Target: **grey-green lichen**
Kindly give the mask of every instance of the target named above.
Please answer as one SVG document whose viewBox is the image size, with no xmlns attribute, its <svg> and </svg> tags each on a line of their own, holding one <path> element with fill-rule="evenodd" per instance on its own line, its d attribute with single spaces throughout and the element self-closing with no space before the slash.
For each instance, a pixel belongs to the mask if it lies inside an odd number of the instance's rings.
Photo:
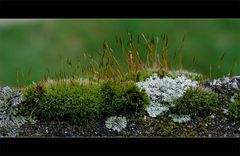
<svg viewBox="0 0 240 156">
<path fill-rule="evenodd" d="M 127 122 L 126 117 L 122 117 L 112 116 L 113 117 L 109 117 L 105 122 L 106 127 L 109 129 L 111 129 L 118 132 L 122 131 L 123 129 L 127 127 Z"/>
<path fill-rule="evenodd" d="M 23 102 L 24 98 L 24 97 L 21 91 L 8 87 L 2 87 L 4 88 L 0 88 L 0 127 L 5 130 L 8 131 L 8 135 L 11 136 L 15 136 L 16 134 L 16 129 L 17 129 L 22 125 L 27 122 L 27 118 L 18 114 L 18 110 L 19 110 L 18 106 Z"/>
</svg>

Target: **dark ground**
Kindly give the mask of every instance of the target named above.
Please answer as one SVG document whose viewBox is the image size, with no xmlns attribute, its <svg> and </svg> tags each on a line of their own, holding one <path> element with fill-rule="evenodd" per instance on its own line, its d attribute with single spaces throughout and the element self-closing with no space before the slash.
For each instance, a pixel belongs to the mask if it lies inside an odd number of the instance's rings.
<svg viewBox="0 0 240 156">
<path fill-rule="evenodd" d="M 180 137 L 240 137 L 240 126 L 230 122 L 225 118 L 223 113 L 219 113 L 205 118 L 199 118 L 193 119 L 186 123 L 175 123 L 169 118 L 165 116 L 154 118 L 152 118 L 145 116 L 138 117 L 134 116 L 126 116 L 127 120 L 127 127 L 120 132 L 113 131 L 106 128 L 105 123 L 106 118 L 100 120 L 91 122 L 83 126 L 79 126 L 73 125 L 67 122 L 51 121 L 39 121 L 33 125 L 29 124 L 23 125 L 19 130 L 19 137 L 83 137 L 93 136 L 96 137 L 118 137 L 116 136 L 131 137 L 153 136 Z"/>
</svg>

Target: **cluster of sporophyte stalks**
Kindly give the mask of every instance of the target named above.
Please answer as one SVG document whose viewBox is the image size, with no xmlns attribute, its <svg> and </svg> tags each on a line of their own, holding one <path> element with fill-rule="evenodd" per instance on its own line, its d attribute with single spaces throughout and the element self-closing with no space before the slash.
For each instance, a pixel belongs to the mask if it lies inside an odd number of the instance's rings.
<svg viewBox="0 0 240 156">
<path fill-rule="evenodd" d="M 76 63 L 68 58 L 66 59 L 67 67 L 67 71 L 63 71 L 62 65 L 59 73 L 55 73 L 54 76 L 49 73 L 45 75 L 46 79 L 50 77 L 55 77 L 55 79 L 77 78 L 78 77 L 87 78 L 90 83 L 98 82 L 102 80 L 116 80 L 125 81 L 130 80 L 137 81 L 142 79 L 145 77 L 144 74 L 151 75 L 148 73 L 154 72 L 161 73 L 159 74 L 164 75 L 173 68 L 172 62 L 176 62 L 177 54 L 174 54 L 174 59 L 170 59 L 169 52 L 168 48 L 169 44 L 167 35 L 165 34 L 160 37 L 150 36 L 152 37 L 147 36 L 142 33 L 134 36 L 132 33 L 128 33 L 128 40 L 127 42 L 122 39 L 122 37 L 116 37 L 116 48 L 112 49 L 107 42 L 104 42 L 102 52 L 98 53 L 94 56 L 89 55 L 84 52 L 78 59 Z M 183 66 L 182 46 L 179 51 L 179 62 L 178 69 L 182 70 Z"/>
</svg>

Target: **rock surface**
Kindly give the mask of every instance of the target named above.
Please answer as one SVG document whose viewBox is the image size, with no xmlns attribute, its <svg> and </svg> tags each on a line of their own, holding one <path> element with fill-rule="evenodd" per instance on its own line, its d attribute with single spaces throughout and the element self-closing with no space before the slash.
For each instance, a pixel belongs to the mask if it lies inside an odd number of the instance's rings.
<svg viewBox="0 0 240 156">
<path fill-rule="evenodd" d="M 235 76 L 233 77 L 225 77 L 217 79 L 215 79 L 211 81 L 206 81 L 205 86 L 212 89 L 212 90 L 222 92 L 220 93 L 225 93 L 229 94 L 229 93 L 230 90 L 234 90 L 238 92 L 240 92 L 240 76 Z"/>
<path fill-rule="evenodd" d="M 72 125 L 68 122 L 38 120 L 35 124 L 25 123 L 17 129 L 12 129 L 10 130 L 0 126 L 0 137 L 77 137 L 87 137 L 91 136 L 100 137 L 123 136 L 123 137 L 140 136 L 164 136 L 185 137 L 189 136 L 202 137 L 240 137 L 240 125 L 229 121 L 226 117 L 226 113 L 228 112 L 228 104 L 234 100 L 234 94 L 240 92 L 240 76 L 232 77 L 226 77 L 205 82 L 204 86 L 221 95 L 226 95 L 230 99 L 225 103 L 223 102 L 219 111 L 207 117 L 203 118 L 198 117 L 190 120 L 189 116 L 183 116 L 165 115 L 165 113 L 172 104 L 172 99 L 180 97 L 183 95 L 185 90 L 190 86 L 194 87 L 199 85 L 198 81 L 191 80 L 183 76 L 179 76 L 175 78 L 167 77 L 161 79 L 155 74 L 144 82 L 136 83 L 140 88 L 145 90 L 149 95 L 150 100 L 151 98 L 151 103 L 146 110 L 149 116 L 143 115 L 145 114 L 134 116 L 123 114 L 115 114 L 114 118 L 109 118 L 109 117 L 90 122 L 85 125 Z M 12 89 L 8 87 L 0 88 L 1 95 L 0 100 L 3 101 L 3 96 L 13 97 L 11 98 L 21 97 L 21 94 L 10 95 L 9 92 Z M 119 116 L 124 116 L 122 122 L 116 122 L 112 119 L 119 119 Z M 19 100 L 12 100 L 13 106 L 20 104 Z"/>
</svg>

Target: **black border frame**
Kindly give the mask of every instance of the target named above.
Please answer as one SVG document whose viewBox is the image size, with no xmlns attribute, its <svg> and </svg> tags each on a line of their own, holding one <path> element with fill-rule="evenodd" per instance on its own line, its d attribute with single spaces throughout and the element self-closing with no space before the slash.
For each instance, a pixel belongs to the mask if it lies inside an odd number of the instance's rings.
<svg viewBox="0 0 240 156">
<path fill-rule="evenodd" d="M 74 18 L 78 19 L 89 18 L 112 18 L 116 19 L 123 18 L 135 18 L 139 19 L 144 18 L 211 18 L 217 19 L 236 18 L 240 18 L 240 1 L 236 0 L 150 0 L 0 0 L 0 18 Z M 0 138 L 0 155 L 48 155 L 150 155 L 198 155 L 236 156 L 240 154 L 240 138 L 162 138 L 156 137 L 154 138 Z"/>
<path fill-rule="evenodd" d="M 105 156 L 112 155 L 110 156 L 119 155 L 123 156 L 128 155 L 136 155 L 140 156 L 145 155 L 149 156 L 156 155 L 171 155 L 178 156 L 176 155 L 194 156 L 198 155 L 205 156 L 239 156 L 240 152 L 240 138 L 180 138 L 156 137 L 154 138 L 1 138 L 0 144 L 1 150 L 1 155 L 22 155 L 26 156 L 41 155 L 107 155 Z"/>
<path fill-rule="evenodd" d="M 0 0 L 0 17 L 3 18 L 70 18 L 136 18 L 240 18 L 240 0 Z"/>
</svg>

